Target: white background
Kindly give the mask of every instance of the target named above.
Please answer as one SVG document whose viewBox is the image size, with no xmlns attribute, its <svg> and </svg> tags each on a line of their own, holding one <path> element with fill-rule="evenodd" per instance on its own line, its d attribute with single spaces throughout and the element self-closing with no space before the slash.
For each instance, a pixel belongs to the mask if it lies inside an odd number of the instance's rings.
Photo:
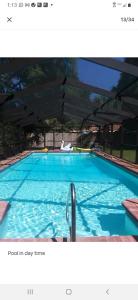
<svg viewBox="0 0 138 300">
<path fill-rule="evenodd" d="M 36 284 L 47 284 L 45 283 L 54 284 L 87 284 L 138 284 L 137 268 L 138 264 L 137 256 L 138 252 L 138 243 L 40 243 L 25 243 L 19 243 L 1 243 L 0 248 L 0 283 L 5 284 L 25 284 L 29 283 Z M 36 257 L 22 256 L 8 256 L 8 251 L 46 251 L 46 257 L 34 256 Z"/>
<path fill-rule="evenodd" d="M 1 31 L 0 34 L 1 41 L 0 42 L 0 56 L 19 57 L 58 57 L 79 57 L 83 56 L 92 57 L 138 57 L 138 44 L 137 40 L 138 32 L 137 30 L 131 31 L 103 31 L 70 31 L 66 32 L 52 31 L 19 31 L 20 30 L 11 32 L 7 31 Z"/>
</svg>

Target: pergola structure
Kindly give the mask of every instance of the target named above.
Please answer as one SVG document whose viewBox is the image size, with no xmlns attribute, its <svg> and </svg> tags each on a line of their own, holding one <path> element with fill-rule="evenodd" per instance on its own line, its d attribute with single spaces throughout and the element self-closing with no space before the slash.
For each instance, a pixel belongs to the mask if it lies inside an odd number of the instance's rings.
<svg viewBox="0 0 138 300">
<path fill-rule="evenodd" d="M 125 119 L 138 119 L 138 58 L 132 58 L 121 59 L 109 58 L 49 58 L 9 58 L 0 60 L 0 121 L 4 122 L 8 121 L 22 128 L 25 128 L 30 125 L 37 126 L 44 126 L 44 121 L 54 117 L 63 122 L 74 119 L 79 121 L 81 125 L 80 130 L 87 124 L 97 125 L 100 130 L 110 126 L 110 131 L 113 131 L 113 124 L 121 124 Z M 82 61 L 93 70 L 93 77 L 95 72 L 95 76 L 99 77 L 96 84 L 93 78 L 81 78 L 80 74 L 75 71 L 73 66 L 80 61 Z M 115 85 L 109 86 L 108 82 L 111 72 L 116 73 L 117 79 Z M 107 73 L 107 84 L 105 88 L 102 82 L 102 77 L 106 77 Z M 137 143 L 136 148 L 138 148 L 138 126 L 136 126 Z M 138 164 L 138 151 L 137 149 L 136 161 Z M 122 131 L 122 145 L 123 143 L 123 129 Z M 96 72 L 101 70 L 100 75 Z M 31 75 L 34 71 L 35 76 Z M 107 71 L 110 71 L 109 76 Z M 50 74 L 48 74 L 53 69 Z"/>
</svg>

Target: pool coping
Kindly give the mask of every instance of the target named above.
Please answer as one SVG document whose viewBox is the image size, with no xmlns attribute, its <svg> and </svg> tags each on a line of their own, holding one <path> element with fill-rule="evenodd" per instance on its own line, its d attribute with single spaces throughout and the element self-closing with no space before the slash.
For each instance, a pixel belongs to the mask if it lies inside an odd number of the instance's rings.
<svg viewBox="0 0 138 300">
<path fill-rule="evenodd" d="M 2 199 L 0 199 L 0 224 L 1 224 L 10 206 L 10 203 L 9 202 Z"/>
<path fill-rule="evenodd" d="M 130 215 L 138 222 L 138 199 L 126 199 L 122 204 Z"/>
<path fill-rule="evenodd" d="M 98 237 L 78 237 L 76 241 L 77 242 L 138 242 L 138 236 L 102 236 Z M 107 154 L 104 152 L 100 151 L 94 151 L 90 152 L 93 153 L 100 157 L 113 163 L 133 173 L 134 174 L 138 175 L 138 166 L 132 163 L 123 160 L 112 155 Z M 26 150 L 14 156 L 4 160 L 0 161 L 0 171 L 2 171 L 6 169 L 17 162 L 27 157 L 28 156 L 33 153 L 47 153 L 49 152 L 45 152 L 42 150 Z M 22 239 L 18 238 L 20 239 L 0 239 L 0 242 L 68 242 L 70 241 L 66 238 L 34 238 Z M 122 204 L 135 220 L 138 221 L 138 208 L 136 203 L 132 202 L 133 200 L 138 201 L 138 199 L 126 199 Z M 65 153 L 64 151 L 55 152 L 51 150 L 49 153 Z M 5 215 L 6 214 L 4 214 L 3 219 Z M 135 204 L 135 209 L 134 207 Z"/>
<path fill-rule="evenodd" d="M 98 236 L 96 237 L 77 237 L 76 240 L 77 243 L 86 242 L 138 242 L 138 236 Z M 0 242 L 51 242 L 59 242 L 61 243 L 66 242 L 70 242 L 70 240 L 68 238 L 64 237 L 62 238 L 59 237 L 55 238 L 23 238 L 11 239 L 13 238 L 7 239 L 0 239 Z"/>
<path fill-rule="evenodd" d="M 30 154 L 34 152 L 32 151 L 31 151 L 27 150 L 29 151 L 24 151 L 14 156 L 8 158 L 4 160 L 5 159 L 1 160 L 0 161 L 0 172 L 15 164 L 16 163 L 30 155 Z"/>
<path fill-rule="evenodd" d="M 137 176 L 138 174 L 138 166 L 130 162 L 128 162 L 122 159 L 118 158 L 114 156 L 101 151 L 100 152 L 94 151 L 96 155 L 104 159 L 109 161 L 115 165 L 116 165 L 132 173 L 132 174 Z M 123 206 L 126 210 L 137 223 L 138 221 L 138 199 L 127 199 L 121 203 Z"/>
<path fill-rule="evenodd" d="M 135 164 L 131 162 L 123 160 L 123 159 L 117 157 L 106 153 L 102 151 L 93 151 L 97 156 L 109 161 L 118 166 L 123 168 L 128 171 L 132 172 L 134 175 L 138 175 L 138 165 Z"/>
</svg>

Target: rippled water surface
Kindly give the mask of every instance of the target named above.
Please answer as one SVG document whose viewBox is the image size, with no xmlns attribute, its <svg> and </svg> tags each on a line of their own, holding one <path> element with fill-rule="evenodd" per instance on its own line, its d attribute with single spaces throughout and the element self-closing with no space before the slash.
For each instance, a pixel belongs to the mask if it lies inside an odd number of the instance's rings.
<svg viewBox="0 0 138 300">
<path fill-rule="evenodd" d="M 68 228 L 66 221 L 66 202 L 69 192 L 69 187 L 71 182 L 75 183 L 77 198 L 77 235 L 82 236 L 101 236 L 138 234 L 138 227 L 126 214 L 121 204 L 126 198 L 134 198 L 138 197 L 138 178 L 118 167 L 92 154 L 48 154 L 34 153 L 0 173 L 0 199 L 2 199 L 10 201 L 11 206 L 3 222 L 0 226 L 0 238 L 32 238 L 37 237 L 41 238 L 50 237 L 65 237 L 69 235 Z"/>
</svg>

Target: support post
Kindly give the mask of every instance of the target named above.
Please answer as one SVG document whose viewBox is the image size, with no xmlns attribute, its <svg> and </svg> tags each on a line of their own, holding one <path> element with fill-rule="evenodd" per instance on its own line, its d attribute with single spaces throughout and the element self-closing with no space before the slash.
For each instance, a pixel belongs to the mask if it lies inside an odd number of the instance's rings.
<svg viewBox="0 0 138 300">
<path fill-rule="evenodd" d="M 123 154 L 124 142 L 124 129 L 122 125 L 121 130 L 121 143 L 120 156 L 121 160 L 123 158 Z"/>
<path fill-rule="evenodd" d="M 53 151 L 55 148 L 55 132 L 53 132 Z"/>
<path fill-rule="evenodd" d="M 99 126 L 99 139 L 101 139 L 101 126 Z"/>
<path fill-rule="evenodd" d="M 138 164 L 138 120 L 137 122 L 136 135 L 136 158 L 135 163 Z"/>
<path fill-rule="evenodd" d="M 110 142 L 110 153 L 112 156 L 113 150 L 113 124 L 111 124 L 111 130 L 110 135 L 111 133 Z"/>
<path fill-rule="evenodd" d="M 105 134 L 105 125 L 103 128 L 103 140 L 104 138 L 103 145 L 103 151 L 105 152 L 106 145 Z"/>
<path fill-rule="evenodd" d="M 3 153 L 4 157 L 8 156 L 6 155 L 7 153 L 6 154 L 5 143 L 5 126 L 2 122 L 2 145 Z"/>
<path fill-rule="evenodd" d="M 44 127 L 44 149 L 46 146 L 46 132 Z"/>
<path fill-rule="evenodd" d="M 101 146 L 101 126 L 98 126 L 98 131 L 96 133 L 96 138 L 97 136 L 98 134 L 98 141 Z"/>
</svg>

